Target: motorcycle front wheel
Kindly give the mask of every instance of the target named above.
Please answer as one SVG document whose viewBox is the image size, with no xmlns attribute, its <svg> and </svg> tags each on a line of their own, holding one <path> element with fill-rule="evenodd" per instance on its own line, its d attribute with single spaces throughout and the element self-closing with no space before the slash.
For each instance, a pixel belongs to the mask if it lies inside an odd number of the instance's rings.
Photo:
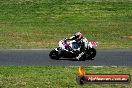
<svg viewBox="0 0 132 88">
<path fill-rule="evenodd" d="M 87 48 L 86 54 L 86 58 L 89 59 L 93 59 L 96 55 L 96 50 L 93 48 L 89 48 L 88 50 Z"/>
</svg>

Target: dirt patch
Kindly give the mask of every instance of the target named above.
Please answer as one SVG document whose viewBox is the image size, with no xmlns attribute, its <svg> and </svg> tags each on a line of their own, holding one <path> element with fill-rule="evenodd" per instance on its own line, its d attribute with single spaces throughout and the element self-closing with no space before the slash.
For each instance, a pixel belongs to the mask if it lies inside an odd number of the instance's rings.
<svg viewBox="0 0 132 88">
<path fill-rule="evenodd" d="M 132 35 L 127 35 L 129 36 L 123 36 L 120 38 L 128 39 L 132 39 Z"/>
</svg>

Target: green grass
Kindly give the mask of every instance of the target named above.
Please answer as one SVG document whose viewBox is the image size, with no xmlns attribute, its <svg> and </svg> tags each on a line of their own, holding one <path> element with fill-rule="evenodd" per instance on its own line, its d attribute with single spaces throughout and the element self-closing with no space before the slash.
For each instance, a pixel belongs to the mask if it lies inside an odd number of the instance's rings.
<svg viewBox="0 0 132 88">
<path fill-rule="evenodd" d="M 130 0 L 1 0 L 0 3 L 0 48 L 4 49 L 15 48 L 51 48 L 56 47 L 59 40 L 65 37 L 69 37 L 70 36 L 74 33 L 78 31 L 82 32 L 89 40 L 97 41 L 101 42 L 98 48 L 132 48 L 132 43 L 131 39 L 126 39 L 121 37 L 123 36 L 132 35 L 132 1 Z"/>
<path fill-rule="evenodd" d="M 132 87 L 132 83 L 128 84 L 87 84 L 82 86 L 77 84 L 75 79 L 76 79 L 78 72 L 78 67 L 72 67 L 54 66 L 34 66 L 5 66 L 1 66 L 0 69 L 0 88 L 81 88 L 79 87 L 84 88 L 130 88 Z M 89 74 L 130 74 L 132 77 L 132 67 L 93 67 L 89 66 L 91 67 L 85 67 L 86 73 Z"/>
<path fill-rule="evenodd" d="M 97 41 L 101 42 L 98 48 L 132 48 L 132 39 L 122 38 L 122 36 L 132 35 L 132 0 L 0 0 L 0 49 L 21 48 L 51 48 L 56 47 L 59 40 L 65 37 L 70 36 L 77 31 L 81 32 L 90 40 Z M 0 88 L 63 88 L 67 87 L 72 88 L 104 88 L 130 88 L 132 85 L 132 83 L 128 84 L 90 84 L 81 86 L 76 83 L 75 79 L 77 75 L 78 67 L 59 67 L 47 66 L 43 67 L 39 66 L 0 66 Z M 132 77 L 132 67 L 107 67 L 99 68 L 89 67 L 85 67 L 87 73 L 100 74 L 98 73 L 105 74 L 131 74 Z"/>
</svg>

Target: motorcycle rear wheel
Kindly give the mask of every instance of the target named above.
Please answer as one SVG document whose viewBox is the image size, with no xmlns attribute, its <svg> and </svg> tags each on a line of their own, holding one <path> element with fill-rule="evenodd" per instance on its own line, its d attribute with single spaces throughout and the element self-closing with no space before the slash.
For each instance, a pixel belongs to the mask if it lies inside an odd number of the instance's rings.
<svg viewBox="0 0 132 88">
<path fill-rule="evenodd" d="M 58 51 L 54 50 L 52 50 L 49 55 L 51 59 L 54 59 L 59 60 L 59 58 Z"/>
</svg>

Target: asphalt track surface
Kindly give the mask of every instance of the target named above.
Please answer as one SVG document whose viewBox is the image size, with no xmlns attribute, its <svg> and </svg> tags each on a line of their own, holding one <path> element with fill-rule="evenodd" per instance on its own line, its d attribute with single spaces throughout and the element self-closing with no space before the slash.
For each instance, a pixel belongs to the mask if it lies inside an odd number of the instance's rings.
<svg viewBox="0 0 132 88">
<path fill-rule="evenodd" d="M 67 59 L 55 60 L 50 59 L 49 56 L 49 52 L 52 50 L 0 50 L 0 66 L 81 66 L 79 65 L 86 66 L 132 66 L 132 49 L 126 50 L 127 49 L 122 50 L 124 49 L 112 49 L 114 50 L 110 49 L 112 50 L 97 50 L 97 54 L 95 58 L 94 59 L 94 60 L 79 61 L 75 61 Z"/>
</svg>

